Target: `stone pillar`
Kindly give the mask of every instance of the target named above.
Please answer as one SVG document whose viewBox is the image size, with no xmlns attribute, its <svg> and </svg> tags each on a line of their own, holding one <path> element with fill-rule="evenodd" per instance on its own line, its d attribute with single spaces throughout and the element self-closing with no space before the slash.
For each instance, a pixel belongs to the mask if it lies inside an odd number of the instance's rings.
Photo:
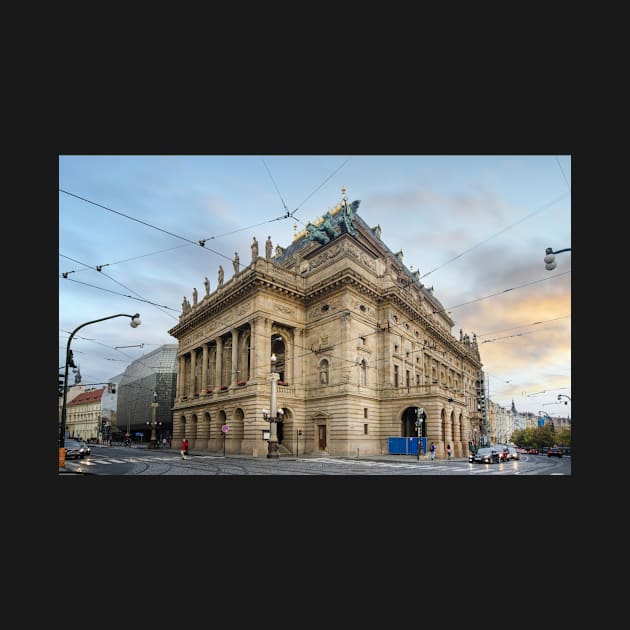
<svg viewBox="0 0 630 630">
<path fill-rule="evenodd" d="M 196 355 L 197 351 L 195 347 L 191 351 L 191 368 L 190 389 L 189 394 L 191 397 L 194 393 L 198 392 L 196 380 Z"/>
<path fill-rule="evenodd" d="M 303 366 L 304 364 L 304 351 L 300 352 L 296 351 L 305 347 L 305 340 L 304 329 L 295 329 L 294 332 L 292 346 L 292 373 L 289 382 L 291 386 L 297 383 L 307 384 L 305 382 Z M 298 361 L 298 356 L 300 357 Z"/>
<path fill-rule="evenodd" d="M 259 373 L 256 353 L 256 349 L 259 344 L 258 341 L 258 334 L 260 317 L 254 317 L 249 321 L 250 329 L 250 373 L 248 376 L 248 380 L 254 380 L 256 383 L 264 374 Z"/>
<path fill-rule="evenodd" d="M 185 355 L 179 355 L 178 364 L 177 380 L 176 393 L 176 397 L 179 398 L 185 394 Z"/>
<path fill-rule="evenodd" d="M 201 376 L 200 393 L 205 393 L 206 386 L 208 387 L 207 383 L 208 361 L 208 344 L 204 343 L 202 346 L 202 367 Z"/>
<path fill-rule="evenodd" d="M 222 337 L 217 337 L 216 342 L 216 351 L 215 374 L 215 384 L 214 389 L 218 392 L 220 389 L 221 383 L 222 367 L 222 363 L 223 341 Z"/>
<path fill-rule="evenodd" d="M 237 382 L 240 378 L 240 372 L 238 371 L 239 367 L 238 362 L 238 345 L 239 332 L 236 328 L 231 331 L 232 335 L 232 360 L 230 384 L 231 388 L 237 388 Z"/>
<path fill-rule="evenodd" d="M 256 354 L 255 363 L 258 375 L 266 380 L 268 375 L 271 371 L 271 320 L 262 317 L 258 319 L 257 332 Z"/>
</svg>

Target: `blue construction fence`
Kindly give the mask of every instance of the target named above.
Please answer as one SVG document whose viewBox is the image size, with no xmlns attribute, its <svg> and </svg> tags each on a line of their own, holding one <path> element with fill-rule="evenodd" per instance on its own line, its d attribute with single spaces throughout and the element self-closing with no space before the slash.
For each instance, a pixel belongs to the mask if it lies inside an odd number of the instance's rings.
<svg viewBox="0 0 630 630">
<path fill-rule="evenodd" d="M 420 449 L 420 454 L 426 454 L 427 450 L 427 437 L 390 437 L 388 439 L 388 454 L 418 455 Z"/>
</svg>

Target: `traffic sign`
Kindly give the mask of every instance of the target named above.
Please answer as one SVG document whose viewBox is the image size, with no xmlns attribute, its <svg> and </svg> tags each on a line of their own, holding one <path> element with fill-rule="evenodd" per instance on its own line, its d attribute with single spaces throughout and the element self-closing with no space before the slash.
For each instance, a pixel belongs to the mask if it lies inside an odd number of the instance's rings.
<svg viewBox="0 0 630 630">
<path fill-rule="evenodd" d="M 227 424 L 225 424 L 221 427 L 221 431 L 225 434 L 228 432 L 229 428 Z"/>
</svg>

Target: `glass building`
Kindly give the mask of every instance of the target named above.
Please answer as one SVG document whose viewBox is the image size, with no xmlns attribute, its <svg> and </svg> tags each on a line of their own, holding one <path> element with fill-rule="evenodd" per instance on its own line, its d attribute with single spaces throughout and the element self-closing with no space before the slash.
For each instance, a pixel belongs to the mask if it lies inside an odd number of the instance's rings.
<svg viewBox="0 0 630 630">
<path fill-rule="evenodd" d="M 148 422 L 152 421 L 152 404 L 154 400 L 154 392 L 158 393 L 155 400 L 158 404 L 156 418 L 158 422 L 157 435 L 160 444 L 163 437 L 170 441 L 172 433 L 172 410 L 175 398 L 177 371 L 177 344 L 166 344 L 136 360 L 128 366 L 119 382 L 117 390 L 116 429 L 114 439 L 123 439 L 127 433 L 133 442 L 149 442 L 152 428 Z"/>
</svg>

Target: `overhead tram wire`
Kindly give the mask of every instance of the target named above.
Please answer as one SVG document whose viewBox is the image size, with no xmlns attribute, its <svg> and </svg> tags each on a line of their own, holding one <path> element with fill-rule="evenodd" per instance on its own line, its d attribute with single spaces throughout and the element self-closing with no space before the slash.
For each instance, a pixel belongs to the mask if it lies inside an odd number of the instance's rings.
<svg viewBox="0 0 630 630">
<path fill-rule="evenodd" d="M 138 293 L 132 289 L 124 285 L 109 275 L 103 272 L 98 268 L 94 268 L 81 261 L 76 260 L 72 259 L 76 262 L 101 273 L 101 274 L 120 286 L 134 293 L 146 303 L 150 304 L 161 310 L 160 306 L 152 302 L 150 302 L 144 298 Z M 62 276 L 67 280 L 67 273 L 63 273 Z M 167 313 L 163 313 L 170 317 L 174 317 Z M 162 308 L 168 308 L 167 306 Z M 173 308 L 169 310 L 174 310 Z"/>
<path fill-rule="evenodd" d="M 110 263 L 106 263 L 92 267 L 88 267 L 85 269 L 81 269 L 61 273 L 66 274 L 93 269 L 100 272 L 105 267 L 135 260 L 141 258 L 162 253 L 189 246 L 189 244 L 183 244 L 185 245 L 180 245 L 170 248 L 164 249 L 125 259 Z M 80 264 L 85 264 L 68 256 L 62 254 L 58 254 L 62 257 Z M 64 275 L 64 278 L 68 276 Z"/>
<path fill-rule="evenodd" d="M 228 260 L 232 261 L 232 258 L 222 253 L 205 246 L 205 240 L 203 243 L 200 241 L 195 242 L 187 238 L 161 228 L 112 209 L 70 192 L 60 188 L 59 191 L 101 208 L 109 211 L 146 226 L 159 231 L 175 238 L 179 239 L 196 246 L 201 246 L 202 248 Z"/>
<path fill-rule="evenodd" d="M 419 279 L 424 278 L 432 273 L 454 261 L 476 248 L 515 226 L 521 223 L 529 218 L 553 205 L 569 195 L 570 193 L 568 192 L 563 194 L 534 211 L 483 240 L 431 270 L 419 277 Z"/>
<path fill-rule="evenodd" d="M 478 338 L 507 331 L 541 324 L 559 320 L 559 319 L 570 318 L 571 316 L 570 314 L 568 315 L 560 316 L 558 317 L 531 323 L 518 326 L 515 326 L 508 328 L 491 331 L 487 333 L 477 333 L 477 338 Z"/>
<path fill-rule="evenodd" d="M 160 305 L 153 302 L 149 300 L 140 298 L 130 295 L 125 294 L 101 287 L 69 278 L 66 280 L 73 282 L 94 288 L 117 295 L 138 301 L 161 308 L 163 308 L 177 312 L 180 310 L 169 307 L 165 305 Z M 164 313 L 170 317 L 173 315 L 166 313 Z"/>
<path fill-rule="evenodd" d="M 456 305 L 437 310 L 433 310 L 433 314 L 448 312 L 448 311 L 492 297 L 498 296 L 508 292 L 522 288 L 548 280 L 552 278 L 556 278 L 572 272 L 569 270 L 559 274 L 541 279 L 513 287 L 485 296 Z"/>
</svg>

